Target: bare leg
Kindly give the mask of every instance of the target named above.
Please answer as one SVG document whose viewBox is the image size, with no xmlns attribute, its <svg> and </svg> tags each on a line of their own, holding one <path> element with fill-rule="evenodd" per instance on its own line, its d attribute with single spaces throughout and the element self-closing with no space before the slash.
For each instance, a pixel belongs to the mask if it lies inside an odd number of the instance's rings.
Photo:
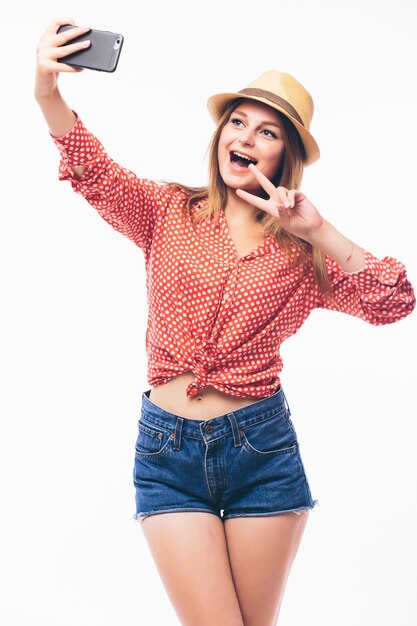
<svg viewBox="0 0 417 626">
<path fill-rule="evenodd" d="M 240 609 L 232 579 L 223 522 L 213 514 L 201 512 L 175 512 L 153 515 L 144 519 L 141 526 L 165 588 L 182 626 L 244 626 Z"/>
<path fill-rule="evenodd" d="M 231 567 L 236 591 L 245 626 L 276 626 L 287 579 L 301 540 L 308 517 L 309 510 L 304 510 L 301 514 L 287 513 L 271 516 L 230 518 L 224 521 Z"/>
</svg>

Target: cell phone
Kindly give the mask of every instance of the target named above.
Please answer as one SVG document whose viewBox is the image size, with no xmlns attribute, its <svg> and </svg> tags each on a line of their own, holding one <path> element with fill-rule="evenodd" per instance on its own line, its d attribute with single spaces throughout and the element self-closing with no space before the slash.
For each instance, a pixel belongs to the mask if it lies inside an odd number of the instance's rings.
<svg viewBox="0 0 417 626">
<path fill-rule="evenodd" d="M 79 36 L 73 38 L 64 45 L 71 43 L 77 43 L 84 40 L 90 40 L 91 44 L 88 48 L 80 50 L 57 59 L 57 61 L 76 67 L 108 72 L 113 72 L 116 70 L 124 39 L 123 35 L 108 31 L 92 29 L 90 31 Z M 72 25 L 61 25 L 56 33 L 59 33 L 77 27 Z"/>
</svg>

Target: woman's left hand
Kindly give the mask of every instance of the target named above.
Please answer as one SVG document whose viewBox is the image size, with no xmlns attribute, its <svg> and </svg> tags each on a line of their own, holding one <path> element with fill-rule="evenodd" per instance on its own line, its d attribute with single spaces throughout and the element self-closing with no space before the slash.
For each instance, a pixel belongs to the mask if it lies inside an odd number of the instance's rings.
<svg viewBox="0 0 417 626">
<path fill-rule="evenodd" d="M 325 221 L 316 208 L 307 198 L 303 193 L 295 189 L 289 190 L 281 186 L 275 187 L 271 181 L 253 164 L 249 164 L 249 168 L 260 184 L 270 197 L 267 201 L 241 189 L 236 189 L 236 194 L 241 198 L 250 204 L 269 213 L 278 219 L 280 224 L 285 230 L 294 235 L 308 241 L 310 236 L 320 228 Z"/>
</svg>

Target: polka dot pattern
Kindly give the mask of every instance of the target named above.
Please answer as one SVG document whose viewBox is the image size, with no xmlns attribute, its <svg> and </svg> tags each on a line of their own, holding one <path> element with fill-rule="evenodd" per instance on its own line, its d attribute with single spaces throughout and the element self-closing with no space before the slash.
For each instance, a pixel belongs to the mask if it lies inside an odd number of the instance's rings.
<svg viewBox="0 0 417 626">
<path fill-rule="evenodd" d="M 363 319 L 373 325 L 381 325 L 393 323 L 407 316 L 415 307 L 416 299 L 413 287 L 407 277 L 406 268 L 403 263 L 393 257 L 387 256 L 380 260 L 366 250 L 364 250 L 365 264 L 363 270 L 347 273 L 333 260 L 326 255 L 326 266 L 335 297 L 336 304 L 331 303 L 322 295 L 319 300 L 318 307 L 340 311 Z"/>
<path fill-rule="evenodd" d="M 407 279 L 405 265 L 390 256 L 380 260 L 365 250 L 365 268 L 353 273 L 344 272 L 336 262 L 326 255 L 326 266 L 334 292 L 335 303 L 330 302 L 319 290 L 310 259 L 301 265 L 294 263 L 298 253 L 294 243 L 289 259 L 271 235 L 267 235 L 256 249 L 239 259 L 223 211 L 217 220 L 203 220 L 194 227 L 189 216 L 184 224 L 180 215 L 185 193 L 138 177 L 112 160 L 96 137 L 87 129 L 75 111 L 77 119 L 72 129 L 63 137 L 52 137 L 60 152 L 59 180 L 70 180 L 73 190 L 82 195 L 112 227 L 134 242 L 145 253 L 146 283 L 149 312 L 146 339 L 149 386 L 159 386 L 184 371 L 193 370 L 196 379 L 187 387 L 186 395 L 191 397 L 208 385 L 229 394 L 241 397 L 262 398 L 273 394 L 278 389 L 283 363 L 280 353 L 280 343 L 297 332 L 314 308 L 333 309 L 358 317 L 374 325 L 388 324 L 402 319 L 414 309 L 416 301 L 412 285 Z M 88 167 L 79 179 L 74 173 L 71 165 Z M 192 207 L 191 215 L 203 209 L 206 199 Z"/>
</svg>

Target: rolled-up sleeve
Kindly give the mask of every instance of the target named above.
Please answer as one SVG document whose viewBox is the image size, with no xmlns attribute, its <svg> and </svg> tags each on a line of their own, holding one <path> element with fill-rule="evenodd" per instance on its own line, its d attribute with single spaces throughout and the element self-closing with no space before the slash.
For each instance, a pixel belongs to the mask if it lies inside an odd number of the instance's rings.
<svg viewBox="0 0 417 626">
<path fill-rule="evenodd" d="M 412 312 L 415 307 L 416 299 L 413 287 L 408 279 L 405 265 L 400 261 L 388 255 L 381 260 L 368 251 L 364 249 L 365 264 L 363 268 L 355 272 L 346 272 L 333 260 L 325 254 L 326 267 L 333 293 L 334 302 L 322 293 L 319 299 L 318 307 L 342 312 L 360 318 L 373 325 L 380 325 L 391 324 L 404 318 Z"/>
<path fill-rule="evenodd" d="M 163 209 L 164 197 L 162 186 L 151 180 L 139 177 L 128 169 L 121 166 L 110 158 L 102 144 L 84 125 L 77 112 L 73 110 L 76 120 L 71 130 L 63 137 L 56 137 L 49 133 L 60 153 L 58 179 L 70 181 L 73 190 L 82 195 L 113 228 L 131 240 L 144 251 L 145 257 L 149 252 L 157 217 Z M 71 166 L 86 168 L 81 177 L 74 172 Z"/>
</svg>

